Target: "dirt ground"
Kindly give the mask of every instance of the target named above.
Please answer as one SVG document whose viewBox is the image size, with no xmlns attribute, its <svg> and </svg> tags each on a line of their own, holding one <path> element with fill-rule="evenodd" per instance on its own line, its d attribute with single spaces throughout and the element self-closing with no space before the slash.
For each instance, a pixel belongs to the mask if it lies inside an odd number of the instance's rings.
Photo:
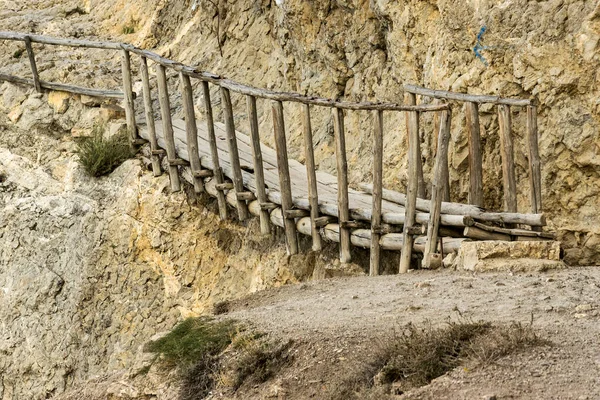
<svg viewBox="0 0 600 400">
<path fill-rule="evenodd" d="M 553 345 L 533 348 L 501 359 L 495 364 L 457 369 L 433 381 L 430 385 L 413 390 L 398 397 L 404 399 L 523 399 L 600 399 L 600 268 L 587 267 L 528 274 L 495 273 L 477 274 L 449 271 L 420 271 L 402 275 L 337 279 L 306 283 L 264 291 L 232 304 L 224 318 L 236 318 L 278 338 L 295 340 L 297 352 L 294 363 L 266 384 L 239 391 L 237 398 L 283 398 L 287 399 L 328 398 L 350 376 L 357 373 L 381 343 L 408 323 L 442 325 L 449 320 L 471 319 L 502 323 L 516 321 L 532 324 L 540 336 L 551 341 Z"/>
</svg>

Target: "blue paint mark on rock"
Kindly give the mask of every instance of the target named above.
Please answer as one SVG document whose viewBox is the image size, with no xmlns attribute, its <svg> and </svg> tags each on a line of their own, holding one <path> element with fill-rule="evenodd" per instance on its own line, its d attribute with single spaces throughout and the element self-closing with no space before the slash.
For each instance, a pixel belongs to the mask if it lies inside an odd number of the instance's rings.
<svg viewBox="0 0 600 400">
<path fill-rule="evenodd" d="M 474 52 L 476 57 L 487 67 L 489 65 L 487 61 L 483 55 L 480 53 L 484 50 L 488 48 L 482 44 L 483 36 L 487 30 L 487 27 L 484 25 L 480 30 L 477 36 L 477 39 L 476 44 L 473 49 Z"/>
</svg>

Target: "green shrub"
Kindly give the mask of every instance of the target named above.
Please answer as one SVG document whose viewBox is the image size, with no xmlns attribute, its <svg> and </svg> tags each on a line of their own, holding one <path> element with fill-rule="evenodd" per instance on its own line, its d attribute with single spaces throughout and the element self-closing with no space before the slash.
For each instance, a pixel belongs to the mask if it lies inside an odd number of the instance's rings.
<svg viewBox="0 0 600 400">
<path fill-rule="evenodd" d="M 16 50 L 13 54 L 13 58 L 17 59 L 20 58 L 25 51 L 24 49 L 20 49 Z"/>
<path fill-rule="evenodd" d="M 126 133 L 120 133 L 107 139 L 103 138 L 102 132 L 102 128 L 94 128 L 93 136 L 79 139 L 76 152 L 79 158 L 79 162 L 90 176 L 99 177 L 110 173 L 126 160 L 132 157 L 134 154 L 129 144 L 128 138 Z"/>
</svg>

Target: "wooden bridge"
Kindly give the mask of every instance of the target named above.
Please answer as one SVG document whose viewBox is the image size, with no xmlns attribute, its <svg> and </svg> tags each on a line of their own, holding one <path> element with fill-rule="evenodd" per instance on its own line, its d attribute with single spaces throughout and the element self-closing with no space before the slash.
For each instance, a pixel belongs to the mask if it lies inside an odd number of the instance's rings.
<svg viewBox="0 0 600 400">
<path fill-rule="evenodd" d="M 546 220 L 541 212 L 541 180 L 536 107 L 530 99 L 514 99 L 432 90 L 412 85 L 404 85 L 406 104 L 342 101 L 260 89 L 242 84 L 168 59 L 128 44 L 55 38 L 0 31 L 0 39 L 22 41 L 29 57 L 32 79 L 0 74 L 0 80 L 32 86 L 38 91 L 56 90 L 85 95 L 123 99 L 130 141 L 134 148 L 149 143 L 154 176 L 162 174 L 164 166 L 169 175 L 172 191 L 181 191 L 181 179 L 187 180 L 197 193 L 206 192 L 217 198 L 220 218 L 227 219 L 232 206 L 241 221 L 252 215 L 260 217 L 260 234 L 269 234 L 272 225 L 284 228 L 288 254 L 299 252 L 297 233 L 312 236 L 312 250 L 322 250 L 322 238 L 339 243 L 341 262 L 349 262 L 351 245 L 370 249 L 370 275 L 379 275 L 381 249 L 401 251 L 399 272 L 408 271 L 414 253 L 423 253 L 422 266 L 428 268 L 440 266 L 444 254 L 457 250 L 463 240 L 545 240 L 554 238 L 553 233 L 541 232 Z M 120 51 L 123 91 L 93 89 L 39 80 L 33 47 L 34 43 Z M 478 108 L 480 104 L 491 104 L 497 107 L 501 148 L 505 208 L 500 213 L 483 210 L 483 171 Z M 373 182 L 354 190 L 349 188 L 344 124 L 345 112 L 368 109 L 374 114 L 373 143 Z M 383 168 L 383 112 L 405 112 L 408 135 L 408 182 L 406 194 L 384 189 L 382 184 Z M 452 106 L 456 103 L 465 103 L 466 128 L 469 140 L 470 204 L 450 203 L 449 192 L 448 148 L 452 118 Z M 513 141 L 511 126 L 511 107 L 526 108 L 531 213 L 518 213 Z M 337 177 L 315 169 L 311 117 L 311 107 L 328 107 L 333 112 Z M 305 165 L 289 158 L 283 109 L 286 102 L 302 103 Z M 426 199 L 426 184 L 423 175 L 420 128 L 421 116 L 426 113 L 438 113 L 439 126 L 433 128 L 436 148 L 430 199 Z M 275 150 L 260 142 L 256 99 L 271 100 Z M 136 125 L 131 61 L 132 55 L 139 58 L 146 125 L 142 128 Z M 173 120 L 167 82 L 167 70 L 174 70 L 179 74 L 185 120 Z M 236 131 L 231 91 L 245 96 L 250 129 L 249 135 Z M 205 122 L 196 120 L 191 79 L 200 79 L 204 104 Z M 148 65 L 149 60 L 154 63 L 161 119 L 155 121 Z M 224 123 L 214 121 L 210 85 L 219 86 Z M 417 95 L 424 99 L 436 99 L 426 104 L 417 104 Z"/>
</svg>

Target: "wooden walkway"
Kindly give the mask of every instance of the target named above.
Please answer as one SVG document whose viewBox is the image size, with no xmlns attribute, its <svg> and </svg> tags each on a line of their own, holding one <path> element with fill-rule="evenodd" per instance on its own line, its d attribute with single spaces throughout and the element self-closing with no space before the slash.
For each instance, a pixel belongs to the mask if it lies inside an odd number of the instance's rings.
<svg viewBox="0 0 600 400">
<path fill-rule="evenodd" d="M 350 262 L 350 246 L 370 248 L 370 275 L 379 275 L 381 249 L 401 251 L 399 272 L 407 272 L 413 260 L 413 252 L 422 253 L 422 267 L 438 268 L 445 254 L 457 250 L 464 240 L 546 240 L 555 237 L 552 233 L 541 231 L 546 222 L 541 210 L 541 166 L 538 150 L 537 110 L 534 101 L 435 90 L 404 84 L 405 103 L 351 102 L 255 88 L 177 62 L 128 44 L 55 38 L 11 32 L 0 32 L 0 40 L 22 41 L 28 56 L 33 78 L 17 77 L 0 73 L 0 80 L 31 86 L 37 91 L 57 90 L 93 96 L 123 99 L 131 146 L 137 149 L 148 142 L 154 176 L 168 172 L 172 190 L 181 190 L 181 178 L 187 180 L 197 193 L 206 192 L 217 198 L 221 219 L 228 218 L 232 205 L 241 221 L 253 214 L 260 218 L 260 234 L 269 234 L 273 225 L 284 228 L 288 254 L 299 252 L 297 233 L 311 235 L 313 251 L 322 250 L 322 239 L 338 242 L 341 262 Z M 33 45 L 36 43 L 118 51 L 121 55 L 122 91 L 93 89 L 42 81 L 38 74 Z M 490 212 L 483 210 L 483 169 L 479 117 L 479 104 L 492 104 L 497 108 L 498 130 L 501 148 L 504 212 Z M 361 191 L 349 189 L 344 123 L 345 113 L 354 110 L 370 111 L 374 114 L 373 141 L 373 182 L 360 185 Z M 406 120 L 408 151 L 408 182 L 406 194 L 383 189 L 383 112 L 403 112 Z M 466 134 L 469 141 L 469 204 L 450 203 L 448 150 L 453 113 L 464 113 Z M 511 114 L 513 108 L 526 109 L 531 213 L 517 213 L 517 187 Z M 336 176 L 316 170 L 315 165 L 310 112 L 312 106 L 331 108 L 334 128 Z M 283 109 L 286 102 L 302 103 L 305 165 L 289 158 Z M 276 148 L 272 149 L 260 142 L 256 106 L 257 99 L 270 100 L 273 114 L 273 126 Z M 166 70 L 177 71 L 185 120 L 173 120 Z M 236 130 L 230 92 L 246 96 L 250 136 Z M 195 100 L 191 79 L 199 79 L 204 101 L 205 122 L 197 121 L 194 109 Z M 218 86 L 225 123 L 213 121 L 210 85 Z M 430 157 L 434 162 L 430 199 L 426 199 L 426 183 L 423 174 L 422 157 Z M 132 55 L 139 59 L 139 75 L 142 85 L 142 99 L 135 100 Z M 437 113 L 437 123 L 432 132 L 424 133 L 420 125 L 422 113 Z M 423 154 L 420 147 L 424 134 L 430 134 L 437 145 L 434 154 Z M 145 108 L 146 126 L 140 130 L 135 117 L 135 106 Z M 161 119 L 156 120 L 153 108 L 153 90 L 159 101 Z M 149 62 L 153 62 L 156 88 L 151 86 Z"/>
</svg>

